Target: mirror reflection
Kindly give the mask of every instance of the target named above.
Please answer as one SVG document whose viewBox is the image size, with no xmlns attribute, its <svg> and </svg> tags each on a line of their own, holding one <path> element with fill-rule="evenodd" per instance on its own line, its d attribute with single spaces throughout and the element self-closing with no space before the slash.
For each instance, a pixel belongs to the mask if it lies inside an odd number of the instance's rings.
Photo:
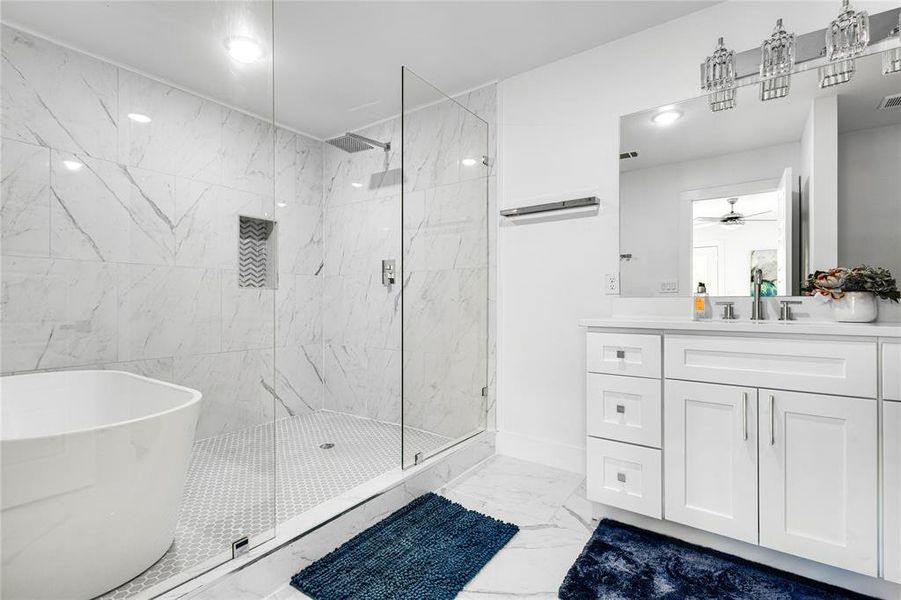
<svg viewBox="0 0 901 600">
<path fill-rule="evenodd" d="M 857 60 L 857 72 L 850 83 L 822 90 L 817 84 L 815 70 L 795 74 L 789 96 L 765 103 L 757 100 L 755 85 L 739 89 L 737 108 L 713 114 L 702 97 L 620 118 L 620 195 L 621 293 L 625 296 L 690 295 L 702 281 L 711 296 L 750 296 L 754 269 L 762 270 L 763 295 L 797 295 L 806 274 L 840 265 L 874 264 L 901 274 L 901 75 L 883 76 L 878 54 Z"/>
</svg>

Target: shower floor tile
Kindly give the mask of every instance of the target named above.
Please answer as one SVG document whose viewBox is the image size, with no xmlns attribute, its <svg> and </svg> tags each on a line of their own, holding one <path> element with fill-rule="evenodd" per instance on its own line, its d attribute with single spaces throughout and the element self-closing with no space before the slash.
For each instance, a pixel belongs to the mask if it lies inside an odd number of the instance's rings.
<svg viewBox="0 0 901 600">
<path fill-rule="evenodd" d="M 322 411 L 283 419 L 279 421 L 195 442 L 174 543 L 159 561 L 138 577 L 101 597 L 105 600 L 119 600 L 134 596 L 184 571 L 230 551 L 231 543 L 241 537 L 258 534 L 401 465 L 401 426 L 343 414 Z M 417 430 L 407 429 L 408 448 L 428 453 L 450 442 L 449 438 Z M 277 444 L 275 473 L 272 464 L 272 444 Z M 271 501 L 275 479 L 278 491 L 275 508 Z M 330 443 L 335 445 L 326 449 L 319 446 Z"/>
</svg>

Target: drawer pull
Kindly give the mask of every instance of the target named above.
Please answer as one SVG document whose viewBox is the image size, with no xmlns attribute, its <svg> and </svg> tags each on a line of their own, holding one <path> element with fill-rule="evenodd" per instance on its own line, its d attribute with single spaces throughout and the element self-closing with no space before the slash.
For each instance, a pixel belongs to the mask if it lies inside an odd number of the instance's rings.
<svg viewBox="0 0 901 600">
<path fill-rule="evenodd" d="M 774 395 L 769 395 L 769 425 L 770 441 L 769 439 L 770 446 L 775 446 L 775 432 L 774 428 L 775 424 L 775 409 L 774 404 L 775 400 Z"/>
<path fill-rule="evenodd" d="M 617 475 L 617 481 L 623 483 L 625 483 L 627 479 L 626 474 L 622 472 L 618 472 Z"/>
<path fill-rule="evenodd" d="M 616 404 L 616 412 L 619 414 L 623 414 L 627 411 L 625 405 L 620 404 Z"/>
<path fill-rule="evenodd" d="M 620 359 L 624 359 L 625 357 L 625 351 L 623 350 L 617 350 L 616 353 L 616 358 Z"/>
<path fill-rule="evenodd" d="M 748 396 L 747 392 L 742 392 L 742 420 L 743 440 L 748 441 L 748 416 L 747 412 L 748 408 Z"/>
</svg>

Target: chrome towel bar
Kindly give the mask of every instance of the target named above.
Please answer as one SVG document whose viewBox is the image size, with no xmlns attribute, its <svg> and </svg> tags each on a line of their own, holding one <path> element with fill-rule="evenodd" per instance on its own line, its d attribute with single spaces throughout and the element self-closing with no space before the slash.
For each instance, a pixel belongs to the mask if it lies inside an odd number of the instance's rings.
<svg viewBox="0 0 901 600">
<path fill-rule="evenodd" d="M 500 211 L 500 215 L 504 217 L 511 217 L 575 208 L 600 205 L 600 200 L 596 197 L 587 197 L 583 198 L 534 205 L 511 209 L 507 209 Z"/>
</svg>

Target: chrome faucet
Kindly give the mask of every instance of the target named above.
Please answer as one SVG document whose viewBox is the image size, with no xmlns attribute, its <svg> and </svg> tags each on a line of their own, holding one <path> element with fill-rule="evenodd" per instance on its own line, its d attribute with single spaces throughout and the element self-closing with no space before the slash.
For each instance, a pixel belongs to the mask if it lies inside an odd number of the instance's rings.
<svg viewBox="0 0 901 600">
<path fill-rule="evenodd" d="M 753 299 L 750 320 L 764 320 L 765 318 L 761 298 L 762 276 L 762 271 L 759 267 L 753 270 Z"/>
</svg>

